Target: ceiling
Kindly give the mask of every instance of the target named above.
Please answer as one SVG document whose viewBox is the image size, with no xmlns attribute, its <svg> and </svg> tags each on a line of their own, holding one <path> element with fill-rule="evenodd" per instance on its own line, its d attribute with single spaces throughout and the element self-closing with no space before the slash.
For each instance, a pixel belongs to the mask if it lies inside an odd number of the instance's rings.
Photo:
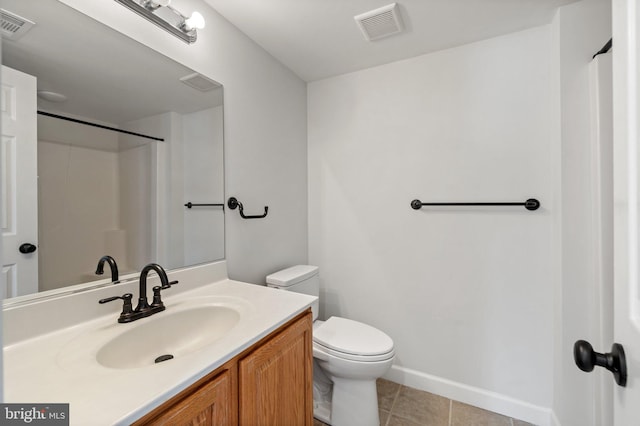
<svg viewBox="0 0 640 426">
<path fill-rule="evenodd" d="M 549 23 L 558 7 L 577 0 L 400 0 L 398 4 L 405 28 L 404 33 L 370 42 L 365 40 L 354 20 L 354 16 L 390 4 L 390 0 L 204 0 L 228 20 L 301 78 L 308 82 L 412 57 Z"/>
</svg>

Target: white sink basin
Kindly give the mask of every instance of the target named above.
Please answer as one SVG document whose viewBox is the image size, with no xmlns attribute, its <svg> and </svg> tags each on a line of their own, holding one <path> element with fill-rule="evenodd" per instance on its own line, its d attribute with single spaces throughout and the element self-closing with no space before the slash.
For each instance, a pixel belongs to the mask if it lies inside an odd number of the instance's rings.
<svg viewBox="0 0 640 426">
<path fill-rule="evenodd" d="M 203 306 L 175 312 L 165 311 L 149 318 L 143 323 L 120 334 L 103 345 L 96 353 L 96 361 L 104 367 L 119 369 L 130 369 L 148 366 L 161 362 L 171 362 L 172 358 L 176 358 L 196 351 L 218 340 L 233 328 L 240 320 L 240 313 L 231 307 L 223 306 Z"/>
<path fill-rule="evenodd" d="M 56 357 L 57 364 L 68 372 L 83 368 L 93 371 L 108 369 L 131 369 L 150 368 L 173 365 L 177 363 L 189 363 L 189 356 L 206 349 L 219 346 L 223 348 L 229 346 L 229 339 L 233 340 L 237 330 L 241 333 L 245 324 L 255 316 L 253 303 L 241 298 L 224 296 L 207 296 L 196 298 L 189 298 L 166 303 L 166 310 L 145 318 L 130 323 L 122 324 L 117 322 L 118 314 L 110 315 L 108 319 L 100 319 L 63 345 Z"/>
</svg>

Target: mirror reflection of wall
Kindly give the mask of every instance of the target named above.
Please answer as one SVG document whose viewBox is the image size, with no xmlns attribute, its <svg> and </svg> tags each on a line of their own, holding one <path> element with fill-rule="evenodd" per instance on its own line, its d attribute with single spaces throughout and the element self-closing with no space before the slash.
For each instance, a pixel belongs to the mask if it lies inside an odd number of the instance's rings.
<svg viewBox="0 0 640 426">
<path fill-rule="evenodd" d="M 164 258 L 160 263 L 171 269 L 224 257 L 223 246 L 211 242 L 223 240 L 223 211 L 219 209 L 184 209 L 184 200 L 222 200 L 221 187 L 210 183 L 222 181 L 222 106 L 187 114 L 167 113 L 125 123 L 125 127 L 136 132 L 161 137 L 165 141 L 156 141 L 41 115 L 38 119 L 38 156 L 39 290 L 43 291 L 95 280 L 95 262 L 106 253 L 117 259 L 120 274 L 135 272 L 154 259 Z M 158 221 L 158 212 L 163 210 L 167 213 L 166 230 L 157 238 L 152 238 L 154 219 Z M 166 182 L 166 187 L 159 195 L 156 182 Z M 155 165 L 154 157 L 160 153 L 164 160 Z M 162 253 L 162 245 L 172 248 Z"/>
<path fill-rule="evenodd" d="M 94 280 L 95 263 L 103 254 L 109 254 L 118 260 L 118 265 L 121 275 L 131 271 L 126 244 L 126 231 L 121 225 L 126 222 L 120 210 L 120 165 L 128 152 L 119 150 L 119 133 L 48 117 L 38 116 L 38 158 L 39 290 L 43 291 Z M 148 175 L 150 166 L 140 161 L 141 170 L 147 169 Z M 140 183 L 134 181 L 133 186 L 139 187 Z"/>
<path fill-rule="evenodd" d="M 183 116 L 184 128 L 184 134 L 183 141 L 188 141 L 183 148 L 183 163 L 185 167 L 184 176 L 184 200 L 203 200 L 210 203 L 212 199 L 224 203 L 225 198 L 222 185 L 212 185 L 211 182 L 223 182 L 224 178 L 223 149 L 223 110 L 222 105 L 214 108 L 197 112 Z M 185 265 L 199 264 L 214 259 L 224 259 L 224 244 L 212 244 L 212 242 L 224 242 L 224 212 L 223 208 L 205 209 L 183 209 L 184 221 L 184 235 L 181 240 L 185 241 L 184 258 L 181 263 Z"/>
<path fill-rule="evenodd" d="M 148 262 L 158 262 L 168 270 L 224 258 L 224 211 L 222 207 L 185 208 L 186 203 L 223 203 L 223 89 L 218 83 L 156 52 L 55 0 L 24 1 L 3 0 L 3 9 L 33 21 L 35 25 L 17 38 L 2 37 L 2 64 L 34 78 L 38 86 L 29 97 L 44 91 L 63 93 L 67 100 L 58 103 L 39 95 L 36 110 L 164 139 L 158 141 L 37 114 L 37 193 L 37 236 L 30 237 L 38 248 L 36 253 L 24 256 L 24 260 L 35 260 L 38 276 L 37 285 L 21 283 L 20 274 L 13 274 L 12 288 L 0 289 L 8 296 L 28 294 L 38 289 L 44 291 L 100 280 L 108 281 L 108 271 L 102 276 L 95 275 L 96 265 L 101 256 L 110 255 L 116 259 L 121 275 L 138 271 Z M 17 251 L 19 241 L 4 247 L 5 252 Z M 80 31 L 83 35 L 81 44 L 76 36 Z M 153 70 L 153 78 L 148 78 L 148 70 Z M 3 238 L 11 231 L 3 230 Z"/>
</svg>

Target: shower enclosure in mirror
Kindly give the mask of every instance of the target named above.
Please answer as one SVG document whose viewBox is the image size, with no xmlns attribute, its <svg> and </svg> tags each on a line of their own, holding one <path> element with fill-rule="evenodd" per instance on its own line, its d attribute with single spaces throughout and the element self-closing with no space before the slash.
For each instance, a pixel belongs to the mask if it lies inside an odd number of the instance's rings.
<svg viewBox="0 0 640 426">
<path fill-rule="evenodd" d="M 224 211 L 222 205 L 187 208 L 185 204 L 223 204 L 223 90 L 220 84 L 95 21 L 56 0 L 2 0 L 3 22 L 24 22 L 14 33 L 10 27 L 2 40 L 2 198 L 3 284 L 0 293 L 6 298 L 62 288 L 83 283 L 109 282 L 108 275 L 95 275 L 97 261 L 106 254 L 115 258 L 121 276 L 138 271 L 148 262 L 158 262 L 169 270 L 224 258 Z"/>
</svg>

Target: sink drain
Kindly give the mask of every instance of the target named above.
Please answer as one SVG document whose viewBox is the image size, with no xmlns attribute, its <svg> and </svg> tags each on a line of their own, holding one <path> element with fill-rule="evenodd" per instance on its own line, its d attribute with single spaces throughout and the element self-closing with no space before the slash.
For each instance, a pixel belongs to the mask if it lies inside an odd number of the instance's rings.
<svg viewBox="0 0 640 426">
<path fill-rule="evenodd" d="M 158 363 L 169 360 L 174 358 L 174 356 L 170 354 L 164 354 L 166 355 L 162 355 L 156 358 L 154 362 L 157 363 Z"/>
</svg>

